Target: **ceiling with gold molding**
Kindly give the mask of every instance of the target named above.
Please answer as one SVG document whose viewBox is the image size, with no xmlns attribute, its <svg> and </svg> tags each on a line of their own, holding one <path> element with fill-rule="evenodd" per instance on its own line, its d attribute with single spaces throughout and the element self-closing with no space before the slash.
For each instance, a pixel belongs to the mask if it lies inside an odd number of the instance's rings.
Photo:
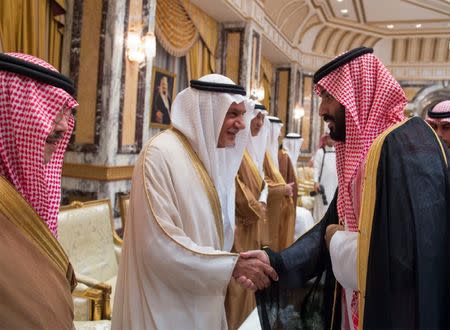
<svg viewBox="0 0 450 330">
<path fill-rule="evenodd" d="M 450 62 L 450 0 L 213 0 L 190 0 L 195 4 L 202 7 L 220 22 L 230 22 L 239 17 L 247 20 L 259 11 L 253 8 L 260 7 L 265 16 L 262 24 L 267 24 L 275 27 L 292 47 L 300 50 L 302 54 L 330 58 L 355 47 L 362 46 L 373 47 L 384 61 L 391 65 L 443 65 Z M 263 41 L 263 52 L 270 53 L 270 37 Z M 274 57 L 274 61 L 280 62 L 284 59 Z"/>
<path fill-rule="evenodd" d="M 441 63 L 450 61 L 450 1 L 442 0 L 312 0 L 267 0 L 262 3 L 266 13 L 283 33 L 294 45 L 298 45 L 302 51 L 331 57 L 358 46 L 375 47 L 380 40 L 390 40 L 382 46 L 390 48 L 390 63 Z"/>
</svg>

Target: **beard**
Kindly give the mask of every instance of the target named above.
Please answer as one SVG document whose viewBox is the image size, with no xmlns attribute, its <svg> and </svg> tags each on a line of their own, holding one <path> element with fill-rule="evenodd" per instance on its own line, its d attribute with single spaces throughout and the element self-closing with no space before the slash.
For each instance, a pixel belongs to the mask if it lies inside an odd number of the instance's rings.
<svg viewBox="0 0 450 330">
<path fill-rule="evenodd" d="M 333 122 L 334 126 L 330 127 L 330 137 L 335 141 L 341 142 L 345 142 L 346 134 L 345 114 L 345 110 L 344 106 L 340 106 L 342 107 L 336 112 L 335 116 L 331 116 L 327 115 L 324 116 L 324 120 L 328 122 L 329 121 Z"/>
</svg>

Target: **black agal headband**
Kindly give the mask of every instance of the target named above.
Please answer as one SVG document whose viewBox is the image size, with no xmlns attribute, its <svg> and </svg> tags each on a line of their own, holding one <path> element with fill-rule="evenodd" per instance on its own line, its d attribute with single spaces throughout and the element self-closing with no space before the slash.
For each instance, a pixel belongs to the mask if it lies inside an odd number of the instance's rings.
<svg viewBox="0 0 450 330">
<path fill-rule="evenodd" d="M 279 118 L 271 116 L 266 117 L 268 118 L 270 122 L 275 123 L 282 123 L 282 122 Z"/>
<path fill-rule="evenodd" d="M 74 95 L 75 89 L 73 81 L 67 77 L 57 72 L 27 61 L 2 53 L 0 53 L 0 70 L 14 73 L 28 77 L 42 83 L 48 84 L 64 90 L 71 95 Z"/>
<path fill-rule="evenodd" d="M 223 93 L 235 94 L 239 94 L 245 96 L 246 94 L 245 88 L 239 85 L 219 83 L 210 82 L 197 80 L 191 80 L 190 83 L 190 87 L 196 89 L 204 91 Z"/>
<path fill-rule="evenodd" d="M 448 118 L 450 117 L 450 112 L 433 112 L 431 108 L 427 113 L 429 118 L 437 119 Z"/>
<path fill-rule="evenodd" d="M 373 49 L 366 47 L 360 47 L 349 51 L 337 57 L 330 62 L 321 67 L 318 71 L 314 74 L 313 79 L 314 84 L 316 84 L 324 77 L 336 69 L 351 61 L 356 58 L 368 53 L 373 53 Z"/>
<path fill-rule="evenodd" d="M 265 106 L 260 104 L 255 104 L 255 109 L 260 110 L 265 110 L 265 111 L 267 110 Z"/>
</svg>

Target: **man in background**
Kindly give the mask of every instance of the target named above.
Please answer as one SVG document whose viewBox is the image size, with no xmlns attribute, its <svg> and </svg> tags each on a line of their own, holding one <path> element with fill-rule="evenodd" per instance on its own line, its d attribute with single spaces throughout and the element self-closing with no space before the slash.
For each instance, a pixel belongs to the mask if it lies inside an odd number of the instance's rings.
<svg viewBox="0 0 450 330">
<path fill-rule="evenodd" d="M 279 169 L 281 174 L 286 182 L 292 186 L 293 194 L 292 196 L 294 209 L 297 204 L 298 193 L 297 178 L 296 168 L 297 170 L 297 160 L 300 153 L 300 148 L 303 140 L 299 134 L 295 133 L 288 133 L 283 140 L 278 152 L 278 157 Z"/>
<path fill-rule="evenodd" d="M 264 107 L 258 104 L 254 106 L 258 111 L 257 116 L 251 120 L 250 127 L 251 136 L 248 142 L 236 179 L 236 221 L 235 237 L 232 252 L 238 253 L 250 250 L 260 249 L 266 240 L 263 234 L 268 235 L 267 210 L 267 201 L 268 187 L 264 180 L 264 174 L 262 170 L 263 161 L 267 140 L 267 126 L 264 121 L 267 113 Z M 242 288 L 233 278 L 228 288 L 225 305 L 226 307 L 228 326 L 230 330 L 237 329 L 256 306 L 254 294 L 250 291 Z"/>
<path fill-rule="evenodd" d="M 428 111 L 426 119 L 427 123 L 434 129 L 436 133 L 445 143 L 448 149 L 450 146 L 450 100 L 446 100 L 437 104 L 431 109 Z"/>
<path fill-rule="evenodd" d="M 320 138 L 320 145 L 314 156 L 314 162 L 313 166 L 314 170 L 314 190 L 316 194 L 315 196 L 314 205 L 313 216 L 316 222 L 322 219 L 336 190 L 338 181 L 336 170 L 336 154 L 334 146 L 335 142 L 327 132 Z"/>
<path fill-rule="evenodd" d="M 278 139 L 283 125 L 280 119 L 269 115 L 268 118 L 270 123 L 269 128 L 267 148 L 263 166 L 265 175 L 265 180 L 268 184 L 269 188 L 268 201 L 269 236 L 270 242 L 268 245 L 275 251 L 279 251 L 288 246 L 292 243 L 294 235 L 295 223 L 295 212 L 292 199 L 293 193 L 293 187 L 294 183 L 286 183 L 279 169 L 278 156 L 278 150 L 279 146 Z"/>
</svg>

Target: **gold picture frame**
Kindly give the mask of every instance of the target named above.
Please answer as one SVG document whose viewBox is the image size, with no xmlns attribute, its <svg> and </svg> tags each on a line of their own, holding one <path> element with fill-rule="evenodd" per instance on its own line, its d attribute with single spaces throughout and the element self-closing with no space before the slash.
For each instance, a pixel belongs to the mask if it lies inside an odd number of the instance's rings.
<svg viewBox="0 0 450 330">
<path fill-rule="evenodd" d="M 174 100 L 176 88 L 176 74 L 164 70 L 153 66 L 152 77 L 150 111 L 150 126 L 152 127 L 165 129 L 171 126 L 170 114 L 173 100 Z"/>
</svg>

